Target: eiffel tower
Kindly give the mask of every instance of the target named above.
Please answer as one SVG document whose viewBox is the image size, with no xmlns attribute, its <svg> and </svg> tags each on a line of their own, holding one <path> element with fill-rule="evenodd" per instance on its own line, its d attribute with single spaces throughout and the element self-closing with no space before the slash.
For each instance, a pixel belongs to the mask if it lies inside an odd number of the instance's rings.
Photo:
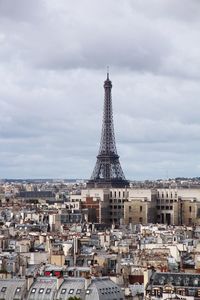
<svg viewBox="0 0 200 300">
<path fill-rule="evenodd" d="M 104 105 L 103 120 L 101 138 L 99 152 L 97 156 L 97 160 L 92 175 L 90 179 L 87 183 L 87 188 L 98 188 L 102 187 L 109 188 L 113 187 L 116 188 L 123 188 L 129 186 L 129 183 L 125 178 L 124 174 L 119 161 L 119 157 L 117 153 L 116 145 L 115 140 L 113 119 L 112 104 L 112 99 L 111 95 L 112 83 L 109 78 L 109 72 L 107 72 L 107 78 L 104 83 L 104 88 L 105 92 L 104 97 Z"/>
</svg>

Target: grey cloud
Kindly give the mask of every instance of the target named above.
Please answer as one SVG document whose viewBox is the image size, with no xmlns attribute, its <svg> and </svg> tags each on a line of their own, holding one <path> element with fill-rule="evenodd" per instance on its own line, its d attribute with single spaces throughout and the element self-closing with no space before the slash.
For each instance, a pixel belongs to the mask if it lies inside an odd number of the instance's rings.
<svg viewBox="0 0 200 300">
<path fill-rule="evenodd" d="M 0 0 L 0 17 L 4 18 L 9 19 L 12 21 L 23 22 L 28 22 L 28 23 L 34 20 L 37 21 L 39 17 L 41 17 L 43 11 L 45 7 L 44 5 L 44 1 L 42 0 L 27 1 L 25 0 L 14 0 L 16 1 L 8 0 Z"/>
<path fill-rule="evenodd" d="M 70 2 L 62 0 L 40 1 L 0 1 L 0 141 L 1 145 L 0 156 L 0 177 L 89 177 L 94 166 L 100 140 L 103 104 L 103 80 L 105 79 L 106 65 L 110 65 L 111 80 L 113 81 L 113 106 L 117 146 L 123 169 L 128 179 L 165 177 L 167 171 L 171 177 L 176 176 L 198 175 L 200 157 L 199 153 L 200 127 L 199 117 L 200 105 L 199 99 L 200 89 L 198 80 L 200 75 L 199 36 L 200 23 L 198 19 L 199 2 L 183 0 L 163 1 L 156 0 L 136 1 L 101 1 L 76 1 Z"/>
</svg>

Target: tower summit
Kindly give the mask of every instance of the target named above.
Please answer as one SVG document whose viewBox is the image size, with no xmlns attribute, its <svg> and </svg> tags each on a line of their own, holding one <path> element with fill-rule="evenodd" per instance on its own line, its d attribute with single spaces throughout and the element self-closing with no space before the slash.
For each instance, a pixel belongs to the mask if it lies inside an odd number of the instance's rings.
<svg viewBox="0 0 200 300">
<path fill-rule="evenodd" d="M 125 178 L 124 174 L 119 161 L 119 157 L 117 153 L 116 145 L 115 140 L 113 119 L 112 104 L 112 99 L 111 95 L 112 83 L 109 78 L 109 70 L 107 70 L 107 77 L 104 83 L 104 103 L 103 120 L 101 138 L 99 152 L 97 156 L 97 161 L 90 180 L 88 182 L 86 186 L 90 188 L 107 187 L 107 188 L 112 187 L 121 188 L 129 186 L 129 182 Z"/>
</svg>

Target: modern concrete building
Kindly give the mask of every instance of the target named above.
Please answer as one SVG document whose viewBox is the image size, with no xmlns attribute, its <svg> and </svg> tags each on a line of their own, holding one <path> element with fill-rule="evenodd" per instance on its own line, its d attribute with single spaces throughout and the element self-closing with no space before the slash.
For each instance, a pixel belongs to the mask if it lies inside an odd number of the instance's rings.
<svg viewBox="0 0 200 300">
<path fill-rule="evenodd" d="M 185 189 L 179 188 L 181 189 L 157 189 L 157 220 L 159 223 L 163 223 L 177 225 L 189 225 L 198 224 L 198 219 L 200 216 L 200 189 L 195 189 L 191 188 Z"/>
<path fill-rule="evenodd" d="M 99 203 L 98 219 L 100 223 L 115 224 L 136 224 L 140 223 L 144 224 L 153 223 L 158 223 L 172 225 L 188 225 L 199 224 L 200 220 L 200 189 L 195 189 L 191 188 L 185 189 L 181 188 L 177 189 L 158 189 L 110 188 L 104 189 L 99 188 L 97 189 L 88 189 L 82 190 L 81 201 L 86 204 L 86 199 L 90 199 L 93 203 Z"/>
<path fill-rule="evenodd" d="M 128 199 L 126 200 L 129 200 L 124 203 L 124 223 L 127 225 L 131 223 L 132 224 L 137 224 L 142 223 L 140 224 L 156 223 L 156 191 L 149 189 L 130 189 L 128 195 Z"/>
</svg>

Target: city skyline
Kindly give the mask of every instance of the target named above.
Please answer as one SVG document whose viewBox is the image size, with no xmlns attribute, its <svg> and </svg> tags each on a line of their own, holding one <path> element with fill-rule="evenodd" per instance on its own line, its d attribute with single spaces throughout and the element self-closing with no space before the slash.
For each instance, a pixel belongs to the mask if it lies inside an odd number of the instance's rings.
<svg viewBox="0 0 200 300">
<path fill-rule="evenodd" d="M 200 175 L 200 104 L 199 100 L 200 90 L 199 80 L 200 76 L 199 33 L 200 26 L 199 15 L 200 2 L 193 0 L 160 1 L 156 0 L 135 1 L 102 1 L 100 6 L 98 1 L 77 1 L 70 3 L 63 0 L 56 1 L 22 0 L 15 1 L 4 0 L 0 2 L 0 135 L 1 146 L 0 151 L 0 178 L 84 178 L 89 179 L 96 160 L 101 132 L 103 105 L 103 81 L 105 80 L 106 66 L 110 65 L 110 72 L 113 85 L 113 110 L 117 148 L 126 178 L 132 180 L 152 179 L 183 176 L 194 177 Z"/>
</svg>

